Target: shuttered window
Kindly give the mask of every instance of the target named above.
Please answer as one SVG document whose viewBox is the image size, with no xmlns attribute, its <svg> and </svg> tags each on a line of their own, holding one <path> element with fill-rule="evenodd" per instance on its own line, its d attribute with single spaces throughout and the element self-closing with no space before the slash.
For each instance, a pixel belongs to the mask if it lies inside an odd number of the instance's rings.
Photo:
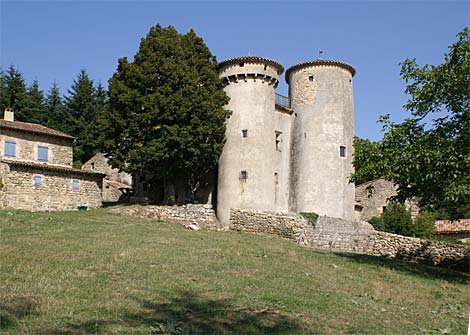
<svg viewBox="0 0 470 335">
<path fill-rule="evenodd" d="M 5 141 L 4 154 L 4 156 L 9 157 L 16 157 L 16 143 L 14 142 L 9 141 Z"/>
<path fill-rule="evenodd" d="M 40 176 L 35 176 L 34 179 L 34 186 L 37 188 L 41 186 L 42 182 L 42 177 Z"/>
<path fill-rule="evenodd" d="M 72 185 L 72 190 L 77 191 L 79 190 L 79 180 L 75 179 L 74 178 Z"/>
<path fill-rule="evenodd" d="M 38 146 L 38 160 L 41 161 L 47 162 L 48 160 L 48 147 L 42 146 Z"/>
</svg>

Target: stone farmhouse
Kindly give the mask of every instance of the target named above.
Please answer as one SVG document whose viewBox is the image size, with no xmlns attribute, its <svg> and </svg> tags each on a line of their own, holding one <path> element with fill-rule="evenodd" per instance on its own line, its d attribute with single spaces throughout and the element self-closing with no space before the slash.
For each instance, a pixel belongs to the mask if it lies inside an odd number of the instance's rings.
<svg viewBox="0 0 470 335">
<path fill-rule="evenodd" d="M 131 195 L 132 189 L 132 176 L 125 172 L 121 172 L 117 169 L 111 167 L 108 160 L 103 153 L 98 153 L 85 163 L 84 163 L 81 169 L 85 171 L 99 172 L 105 175 L 102 185 L 102 201 L 115 202 L 127 199 Z"/>
<path fill-rule="evenodd" d="M 356 70 L 350 65 L 339 61 L 318 59 L 291 66 L 285 73 L 285 79 L 289 87 L 289 97 L 284 97 L 274 93 L 284 70 L 282 65 L 271 59 L 249 56 L 225 60 L 219 64 L 219 75 L 224 85 L 224 89 L 230 98 L 227 108 L 230 114 L 227 124 L 226 141 L 219 163 L 217 190 L 217 216 L 221 222 L 228 223 L 233 209 L 284 212 L 311 212 L 350 220 L 354 220 L 355 190 L 354 184 L 349 183 L 349 178 L 352 173 L 354 124 L 353 91 L 352 79 Z"/>
<path fill-rule="evenodd" d="M 0 209 L 19 209 L 36 211 L 72 210 L 97 208 L 101 206 L 101 186 L 104 175 L 96 172 L 76 169 L 72 167 L 73 159 L 73 146 L 74 138 L 61 132 L 36 124 L 14 121 L 14 112 L 10 109 L 5 109 L 4 119 L 0 121 Z"/>
</svg>

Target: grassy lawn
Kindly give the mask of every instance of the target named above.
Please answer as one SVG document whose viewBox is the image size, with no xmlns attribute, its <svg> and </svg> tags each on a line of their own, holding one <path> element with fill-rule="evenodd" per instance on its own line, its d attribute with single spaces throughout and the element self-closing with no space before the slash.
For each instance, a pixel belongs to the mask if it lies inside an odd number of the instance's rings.
<svg viewBox="0 0 470 335">
<path fill-rule="evenodd" d="M 364 256 L 321 252 L 301 247 L 278 238 L 231 232 L 189 231 L 178 225 L 111 214 L 105 209 L 87 212 L 35 213 L 12 211 L 0 211 L 0 301 L 2 334 L 141 334 L 178 333 L 170 329 L 180 327 L 181 334 L 466 334 L 470 301 L 469 274 Z"/>
</svg>

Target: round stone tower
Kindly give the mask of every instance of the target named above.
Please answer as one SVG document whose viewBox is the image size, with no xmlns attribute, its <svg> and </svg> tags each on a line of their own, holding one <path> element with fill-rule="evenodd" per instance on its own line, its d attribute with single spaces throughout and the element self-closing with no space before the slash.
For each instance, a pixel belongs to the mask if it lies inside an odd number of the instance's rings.
<svg viewBox="0 0 470 335">
<path fill-rule="evenodd" d="M 284 69 L 280 64 L 272 60 L 259 57 L 248 56 L 226 60 L 219 64 L 219 75 L 224 84 L 224 90 L 231 99 L 226 108 L 230 114 L 227 124 L 226 141 L 219 162 L 217 201 L 217 215 L 220 221 L 225 224 L 229 224 L 230 208 L 238 208 L 260 210 L 274 210 L 274 189 L 276 181 L 273 158 L 276 149 L 275 144 L 274 115 L 275 103 L 275 89 L 279 82 L 279 78 Z"/>
<path fill-rule="evenodd" d="M 286 80 L 289 86 L 289 94 L 294 115 L 292 134 L 290 211 L 299 212 L 315 212 L 321 215 L 325 215 L 347 219 L 354 219 L 354 184 L 349 183 L 349 178 L 353 170 L 353 153 L 354 115 L 352 81 L 355 71 L 353 67 L 345 63 L 337 61 L 319 60 L 301 63 L 291 67 L 286 72 Z"/>
</svg>

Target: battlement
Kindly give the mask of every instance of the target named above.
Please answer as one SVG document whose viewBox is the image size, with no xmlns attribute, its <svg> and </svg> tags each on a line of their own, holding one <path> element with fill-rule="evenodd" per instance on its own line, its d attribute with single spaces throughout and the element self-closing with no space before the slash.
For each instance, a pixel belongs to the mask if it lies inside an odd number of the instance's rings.
<svg viewBox="0 0 470 335">
<path fill-rule="evenodd" d="M 315 66 L 336 66 L 344 69 L 350 72 L 352 76 L 354 76 L 356 72 L 356 71 L 350 64 L 339 61 L 333 60 L 328 60 L 318 59 L 316 60 L 304 62 L 299 63 L 288 68 L 285 74 L 285 78 L 288 85 L 289 84 L 290 76 L 293 71 L 295 71 L 299 70 L 303 68 Z"/>
</svg>

